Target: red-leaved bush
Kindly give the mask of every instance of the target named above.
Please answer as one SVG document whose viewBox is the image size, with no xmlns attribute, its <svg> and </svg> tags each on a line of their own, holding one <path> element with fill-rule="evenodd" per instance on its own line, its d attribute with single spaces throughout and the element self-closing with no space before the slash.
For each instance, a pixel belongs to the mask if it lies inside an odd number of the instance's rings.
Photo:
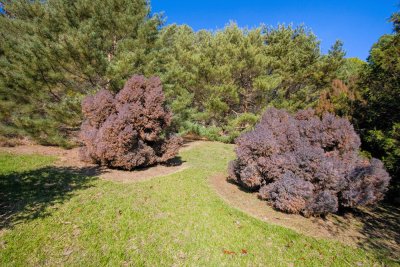
<svg viewBox="0 0 400 267">
<path fill-rule="evenodd" d="M 103 165 L 130 170 L 136 167 L 142 167 L 164 162 L 175 157 L 182 142 L 182 138 L 170 134 L 168 128 L 171 122 L 172 114 L 164 105 L 164 96 L 160 80 L 155 77 L 147 79 L 142 76 L 133 76 L 126 83 L 123 89 L 115 95 L 106 90 L 101 90 L 95 95 L 86 97 L 82 104 L 82 109 L 85 119 L 81 127 L 80 137 L 85 146 L 81 150 L 82 160 L 91 161 Z"/>
<path fill-rule="evenodd" d="M 242 134 L 236 141 L 237 146 L 236 150 L 237 158 L 229 164 L 229 179 L 250 190 L 259 191 L 260 197 L 270 202 L 274 208 L 290 213 L 300 213 L 306 216 L 324 214 L 338 211 L 339 206 L 350 207 L 372 204 L 383 198 L 388 186 L 390 178 L 383 166 L 382 162 L 376 159 L 369 160 L 359 156 L 360 140 L 349 121 L 331 114 L 327 113 L 320 118 L 315 115 L 312 109 L 301 111 L 292 116 L 287 111 L 270 108 L 264 113 L 260 122 L 253 131 Z"/>
</svg>

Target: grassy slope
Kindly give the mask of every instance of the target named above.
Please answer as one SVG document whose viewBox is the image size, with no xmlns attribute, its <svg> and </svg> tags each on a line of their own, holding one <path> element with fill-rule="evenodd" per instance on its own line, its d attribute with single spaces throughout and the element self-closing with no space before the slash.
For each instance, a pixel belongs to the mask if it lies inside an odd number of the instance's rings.
<svg viewBox="0 0 400 267">
<path fill-rule="evenodd" d="M 42 210 L 39 214 L 34 212 L 28 203 L 14 218 L 15 228 L 6 228 L 0 236 L 0 261 L 6 265 L 77 265 L 86 266 L 155 265 L 260 266 L 316 265 L 345 266 L 363 265 L 370 266 L 377 259 L 371 254 L 344 246 L 338 243 L 306 237 L 284 228 L 267 224 L 226 205 L 213 191 L 208 185 L 207 178 L 217 172 L 225 171 L 227 163 L 233 156 L 232 146 L 218 143 L 208 143 L 183 152 L 181 157 L 192 166 L 181 172 L 143 182 L 123 184 L 95 179 L 91 180 L 75 174 L 67 176 L 63 170 L 54 170 L 40 167 L 49 163 L 49 158 L 22 156 L 0 156 L 0 179 L 6 181 L 16 177 L 20 180 L 25 176 L 29 179 L 45 179 L 40 194 L 34 196 L 37 206 Z M 53 194 L 50 198 L 43 200 L 53 187 L 60 196 Z M 25 172 L 21 174 L 9 174 L 14 169 Z M 56 177 L 56 184 L 49 184 L 50 177 Z M 13 186 L 14 190 L 31 190 Z M 40 168 L 32 173 L 27 170 Z M 243 248 L 248 254 L 241 254 Z M 85 181 L 83 186 L 79 180 Z M 37 186 L 37 181 L 33 185 Z"/>
</svg>

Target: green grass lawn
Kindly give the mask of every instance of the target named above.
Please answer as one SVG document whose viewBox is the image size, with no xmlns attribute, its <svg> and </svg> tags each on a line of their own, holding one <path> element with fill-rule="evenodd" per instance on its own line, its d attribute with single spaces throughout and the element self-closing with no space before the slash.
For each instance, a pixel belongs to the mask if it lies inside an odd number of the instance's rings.
<svg viewBox="0 0 400 267">
<path fill-rule="evenodd" d="M 375 262 L 390 265 L 397 264 L 378 257 L 374 253 L 348 247 L 336 242 L 315 239 L 298 234 L 291 230 L 265 223 L 227 205 L 208 185 L 208 177 L 226 170 L 227 162 L 234 156 L 232 146 L 219 143 L 206 143 L 181 153 L 182 160 L 187 162 L 191 167 L 174 174 L 142 182 L 123 184 L 84 176 L 79 170 L 51 166 L 53 158 L 38 156 L 22 156 L 0 155 L 0 209 L 2 218 L 0 234 L 0 266 L 70 265 L 79 266 L 182 266 L 345 266 L 373 266 Z"/>
</svg>

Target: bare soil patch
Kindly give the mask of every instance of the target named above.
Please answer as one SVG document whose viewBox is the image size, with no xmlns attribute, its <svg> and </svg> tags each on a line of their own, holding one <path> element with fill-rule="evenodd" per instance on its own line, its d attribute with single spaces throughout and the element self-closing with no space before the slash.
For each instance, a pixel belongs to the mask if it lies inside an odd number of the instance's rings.
<svg viewBox="0 0 400 267">
<path fill-rule="evenodd" d="M 382 255 L 390 257 L 395 260 L 400 260 L 400 210 L 398 207 L 383 205 L 371 208 L 365 208 L 346 212 L 340 215 L 329 215 L 324 218 L 316 217 L 306 218 L 300 215 L 292 214 L 288 214 L 275 210 L 264 201 L 258 198 L 256 193 L 246 191 L 238 186 L 227 181 L 225 174 L 220 174 L 210 178 L 210 184 L 221 197 L 228 203 L 236 208 L 245 212 L 252 216 L 272 224 L 283 226 L 291 229 L 299 233 L 314 237 L 335 240 L 354 247 L 361 247 L 372 250 Z"/>
<path fill-rule="evenodd" d="M 77 171 L 81 170 L 81 173 L 86 175 L 97 176 L 103 179 L 127 183 L 147 180 L 156 177 L 167 175 L 181 171 L 187 168 L 188 164 L 180 161 L 179 156 L 175 159 L 167 164 L 161 164 L 146 168 L 130 171 L 111 169 L 104 167 L 100 167 L 94 164 L 87 163 L 80 160 L 79 153 L 79 148 L 65 149 L 57 147 L 37 145 L 31 144 L 33 145 L 23 145 L 12 147 L 0 147 L 0 152 L 3 152 L 17 154 L 35 154 L 58 157 L 55 166 L 60 167 L 70 167 Z M 181 149 L 183 151 L 192 148 L 204 142 L 202 141 L 191 142 L 185 143 Z"/>
</svg>

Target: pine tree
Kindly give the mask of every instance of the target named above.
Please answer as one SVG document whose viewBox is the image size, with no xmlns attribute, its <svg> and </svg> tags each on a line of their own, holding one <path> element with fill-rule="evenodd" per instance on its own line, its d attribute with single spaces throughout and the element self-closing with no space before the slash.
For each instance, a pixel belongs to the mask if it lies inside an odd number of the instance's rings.
<svg viewBox="0 0 400 267">
<path fill-rule="evenodd" d="M 252 128 L 265 108 L 271 106 L 293 110 L 317 106 L 321 92 L 328 91 L 344 61 L 341 43 L 337 42 L 326 56 L 320 53 L 319 42 L 314 34 L 304 27 L 280 26 L 273 28 L 263 26 L 251 29 L 240 28 L 234 23 L 230 23 L 223 29 L 212 32 L 203 30 L 196 32 L 186 25 L 172 25 L 159 29 L 161 17 L 150 15 L 147 0 L 108 0 L 104 1 L 74 0 L 32 1 L 5 1 L 5 12 L 0 21 L 0 90 L 3 100 L 9 107 L 5 117 L 0 118 L 3 125 L 21 128 L 41 141 L 50 144 L 59 144 L 71 130 L 77 130 L 82 120 L 79 105 L 84 96 L 100 89 L 118 91 L 128 76 L 134 73 L 149 76 L 159 76 L 163 82 L 167 101 L 174 113 L 173 127 L 179 127 L 182 133 L 191 132 L 222 141 L 231 141 L 242 132 Z"/>
<path fill-rule="evenodd" d="M 381 159 L 392 176 L 392 195 L 398 198 L 400 190 L 400 94 L 400 32 L 399 21 L 400 13 L 395 13 L 392 18 L 394 33 L 383 35 L 371 49 L 368 59 L 368 63 L 361 78 L 360 87 L 362 92 L 363 101 L 360 101 L 359 106 L 354 115 L 356 124 L 360 132 L 365 145 L 364 148 L 370 152 L 373 156 Z"/>
<path fill-rule="evenodd" d="M 59 144 L 64 142 L 64 136 L 71 130 L 75 130 L 81 123 L 80 106 L 81 99 L 87 94 L 102 88 L 117 90 L 132 73 L 143 73 L 153 44 L 161 21 L 158 16 L 150 16 L 148 2 L 144 0 L 129 1 L 125 0 L 72 0 L 28 1 L 18 0 L 16 1 L 4 1 L 5 14 L 0 18 L 0 84 L 1 100 L 17 104 L 10 110 L 6 121 L 2 117 L 2 123 L 20 128 L 40 141 L 50 144 Z"/>
<path fill-rule="evenodd" d="M 215 32 L 203 31 L 195 32 L 188 26 L 171 25 L 162 29 L 156 47 L 157 59 L 154 63 L 153 69 L 163 82 L 167 98 L 175 114 L 175 122 L 185 131 L 194 132 L 212 139 L 231 141 L 243 131 L 251 128 L 259 118 L 259 114 L 268 106 L 284 107 L 293 111 L 318 104 L 320 92 L 330 87 L 333 79 L 344 62 L 342 44 L 338 41 L 327 55 L 321 55 L 318 41 L 312 33 L 303 27 L 280 26 L 276 28 L 259 27 L 254 29 L 239 28 L 234 22 L 221 29 Z"/>
</svg>

